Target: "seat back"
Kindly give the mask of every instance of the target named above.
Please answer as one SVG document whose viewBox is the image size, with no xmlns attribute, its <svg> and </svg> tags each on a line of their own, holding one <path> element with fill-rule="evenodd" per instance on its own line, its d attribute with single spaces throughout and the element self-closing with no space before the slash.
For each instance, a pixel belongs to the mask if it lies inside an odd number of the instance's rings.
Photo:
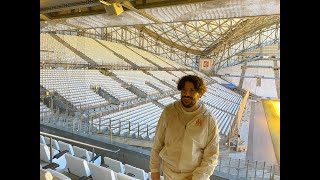
<svg viewBox="0 0 320 180">
<path fill-rule="evenodd" d="M 50 151 L 48 146 L 44 144 L 41 144 L 40 142 L 40 160 L 45 161 L 43 162 L 48 162 L 49 164 L 50 160 Z M 59 152 L 53 148 L 52 149 L 52 153 L 53 153 L 52 157 Z"/>
<path fill-rule="evenodd" d="M 45 162 L 50 163 L 50 151 L 48 146 L 44 144 L 41 144 L 40 142 L 40 160 L 41 160 Z M 53 157 L 52 162 L 55 163 L 59 165 L 60 166 L 55 169 L 59 170 L 64 169 L 66 165 L 66 162 L 65 155 L 63 155 L 58 158 L 54 158 Z M 52 157 L 60 152 L 53 148 L 52 149 Z"/>
<path fill-rule="evenodd" d="M 59 151 L 60 150 L 57 140 L 53 139 L 52 139 L 51 143 L 53 147 L 54 148 Z M 46 137 L 44 137 L 45 142 L 48 147 L 50 143 L 50 138 Z"/>
<path fill-rule="evenodd" d="M 40 136 L 40 143 L 42 144 L 46 144 L 44 137 L 41 135 Z"/>
<path fill-rule="evenodd" d="M 56 150 L 60 151 L 60 148 L 57 140 L 56 139 L 52 139 L 53 148 L 58 149 Z"/>
<path fill-rule="evenodd" d="M 94 161 L 94 163 L 100 166 L 101 164 L 101 156 L 98 156 Z M 89 158 L 89 162 L 91 162 L 92 158 L 92 154 L 93 154 L 91 151 L 88 151 Z M 94 153 L 94 156 L 98 155 L 95 153 Z"/>
<path fill-rule="evenodd" d="M 50 162 L 50 158 L 49 153 L 50 153 L 48 148 L 45 144 L 41 144 L 40 142 L 40 160 L 47 162 Z"/>
<path fill-rule="evenodd" d="M 113 170 L 100 166 L 96 164 L 92 163 L 89 162 L 89 168 L 91 173 L 92 179 L 97 180 L 106 180 L 104 179 L 113 180 L 117 180 L 116 177 L 116 176 Z"/>
<path fill-rule="evenodd" d="M 117 179 L 120 180 L 139 180 L 139 179 L 131 177 L 125 174 L 121 173 L 117 173 Z"/>
<path fill-rule="evenodd" d="M 104 164 L 108 165 L 109 166 L 108 168 L 113 170 L 115 172 L 119 173 L 123 173 L 125 172 L 125 168 L 123 164 L 121 163 L 123 162 L 118 161 L 108 157 L 104 157 Z"/>
<path fill-rule="evenodd" d="M 125 171 L 127 175 L 133 174 L 134 176 L 132 177 L 142 180 L 147 180 L 148 176 L 148 174 L 143 170 L 139 168 L 126 164 L 125 165 Z"/>
<path fill-rule="evenodd" d="M 74 151 L 72 145 L 61 141 L 58 141 L 58 146 L 59 144 L 60 151 L 68 150 L 68 154 L 70 154 L 74 156 Z"/>
<path fill-rule="evenodd" d="M 48 145 L 50 142 L 50 138 L 45 136 L 44 137 L 45 143 Z"/>
<path fill-rule="evenodd" d="M 65 154 L 65 156 L 67 163 L 67 168 L 68 168 L 70 173 L 80 177 L 85 176 L 87 177 L 91 175 L 91 173 L 86 160 L 82 159 L 78 157 L 73 156 L 69 154 Z"/>
<path fill-rule="evenodd" d="M 73 146 L 74 152 L 74 156 L 81 158 L 83 158 L 89 162 L 91 159 L 87 150 L 76 146 Z"/>
</svg>

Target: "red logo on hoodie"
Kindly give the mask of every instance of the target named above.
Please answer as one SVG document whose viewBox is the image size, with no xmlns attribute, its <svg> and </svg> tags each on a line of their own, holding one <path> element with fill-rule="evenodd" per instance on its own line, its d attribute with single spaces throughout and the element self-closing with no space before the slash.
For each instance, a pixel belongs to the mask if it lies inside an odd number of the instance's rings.
<svg viewBox="0 0 320 180">
<path fill-rule="evenodd" d="M 196 121 L 196 125 L 198 126 L 202 126 L 203 122 L 203 120 L 199 119 Z"/>
</svg>

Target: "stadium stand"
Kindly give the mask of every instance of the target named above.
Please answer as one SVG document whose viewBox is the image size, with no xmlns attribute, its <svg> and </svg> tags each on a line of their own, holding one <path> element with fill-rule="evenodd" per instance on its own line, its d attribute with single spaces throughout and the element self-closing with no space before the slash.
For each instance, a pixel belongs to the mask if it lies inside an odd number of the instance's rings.
<svg viewBox="0 0 320 180">
<path fill-rule="evenodd" d="M 61 44 L 61 43 L 56 40 L 49 34 L 45 33 L 41 33 L 40 36 L 40 50 L 41 48 L 40 55 L 40 60 L 46 63 L 58 63 L 77 64 L 89 64 L 88 62 L 84 60 L 79 56 L 75 53 Z"/>
<path fill-rule="evenodd" d="M 243 1 L 240 5 L 228 2 L 222 7 L 220 2 L 208 1 L 173 2 L 168 0 L 117 2 L 119 6 L 126 7 L 121 15 L 110 11 L 111 7 L 100 2 L 74 0 L 70 1 L 49 1 L 41 1 L 40 16 L 40 179 L 112 179 L 122 180 L 129 179 L 152 180 L 148 167 L 150 152 L 158 121 L 165 106 L 182 98 L 177 88 L 177 83 L 181 77 L 189 74 L 201 76 L 207 84 L 207 91 L 200 99 L 216 118 L 220 136 L 220 156 L 214 174 L 210 179 L 275 179 L 280 177 L 280 166 L 247 159 L 231 159 L 230 154 L 241 146 L 246 150 L 240 126 L 247 122 L 243 122 L 243 114 L 253 99 L 270 98 L 280 98 L 280 35 L 280 23 L 278 3 L 259 0 L 254 6 L 263 7 L 263 12 L 252 10 L 252 4 Z M 206 71 L 200 62 L 204 58 L 212 60 L 212 67 Z M 245 96 L 248 89 L 250 96 Z M 237 142 L 236 147 L 231 143 Z M 133 3 L 130 7 L 127 3 Z M 232 11 L 226 8 L 232 7 Z"/>
</svg>

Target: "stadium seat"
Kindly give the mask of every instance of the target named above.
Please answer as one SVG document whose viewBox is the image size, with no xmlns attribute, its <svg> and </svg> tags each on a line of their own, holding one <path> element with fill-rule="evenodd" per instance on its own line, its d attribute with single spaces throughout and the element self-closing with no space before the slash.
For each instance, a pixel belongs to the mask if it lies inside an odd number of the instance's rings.
<svg viewBox="0 0 320 180">
<path fill-rule="evenodd" d="M 88 162 L 92 162 L 98 165 L 101 165 L 101 156 L 94 154 L 93 161 L 92 160 L 92 152 L 89 152 L 88 150 L 75 146 L 73 147 L 74 151 L 74 155 L 77 157 L 82 158 L 88 161 Z"/>
<path fill-rule="evenodd" d="M 66 153 L 73 155 L 74 155 L 74 151 L 72 145 L 61 141 L 58 141 L 58 146 L 59 144 L 60 151 L 64 151 L 67 150 L 68 152 Z"/>
<path fill-rule="evenodd" d="M 116 175 L 114 171 L 110 169 L 106 168 L 102 166 L 97 165 L 93 163 L 89 162 L 89 167 L 91 174 L 92 179 L 95 180 L 117 180 L 116 177 Z"/>
<path fill-rule="evenodd" d="M 53 139 L 52 139 L 51 143 L 52 141 L 52 147 L 57 150 L 60 151 L 60 150 L 57 140 Z M 45 136 L 44 135 L 44 139 L 47 146 L 50 146 L 50 138 Z"/>
<path fill-rule="evenodd" d="M 81 178 L 82 177 L 87 177 L 91 175 L 90 168 L 89 170 L 88 162 L 85 160 L 78 157 L 73 156 L 69 154 L 67 154 L 65 155 L 67 163 L 67 167 L 69 172 L 70 173 L 77 176 Z"/>
<path fill-rule="evenodd" d="M 41 135 L 40 136 L 40 143 L 42 144 L 46 144 L 44 137 Z"/>
<path fill-rule="evenodd" d="M 57 170 L 61 170 L 65 168 L 66 167 L 66 163 L 65 154 L 67 152 L 60 152 L 53 148 L 52 149 L 52 154 L 53 154 L 52 158 L 52 162 L 58 164 L 56 165 L 60 165 L 55 169 Z M 40 143 L 40 160 L 45 161 L 43 162 L 48 163 L 47 166 L 43 166 L 44 169 L 48 167 L 48 165 L 53 164 L 51 163 L 50 162 L 50 151 L 48 146 Z"/>
<path fill-rule="evenodd" d="M 125 170 L 126 174 L 132 177 L 142 180 L 147 180 L 148 178 L 148 174 L 142 169 L 126 164 L 125 165 Z"/>
<path fill-rule="evenodd" d="M 125 173 L 125 168 L 123 164 L 121 163 L 123 162 L 118 161 L 108 157 L 104 157 L 104 164 L 101 166 L 104 166 L 114 171 L 114 172 L 121 173 Z"/>
</svg>

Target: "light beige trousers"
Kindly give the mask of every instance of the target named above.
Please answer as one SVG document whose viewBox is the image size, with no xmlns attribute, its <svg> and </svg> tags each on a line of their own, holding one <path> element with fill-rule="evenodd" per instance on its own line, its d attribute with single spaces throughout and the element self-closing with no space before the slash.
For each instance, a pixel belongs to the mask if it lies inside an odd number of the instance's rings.
<svg viewBox="0 0 320 180">
<path fill-rule="evenodd" d="M 169 165 L 163 161 L 162 168 L 163 172 L 164 180 L 192 180 L 192 172 L 178 172 L 171 167 L 169 166 L 171 165 Z"/>
</svg>

